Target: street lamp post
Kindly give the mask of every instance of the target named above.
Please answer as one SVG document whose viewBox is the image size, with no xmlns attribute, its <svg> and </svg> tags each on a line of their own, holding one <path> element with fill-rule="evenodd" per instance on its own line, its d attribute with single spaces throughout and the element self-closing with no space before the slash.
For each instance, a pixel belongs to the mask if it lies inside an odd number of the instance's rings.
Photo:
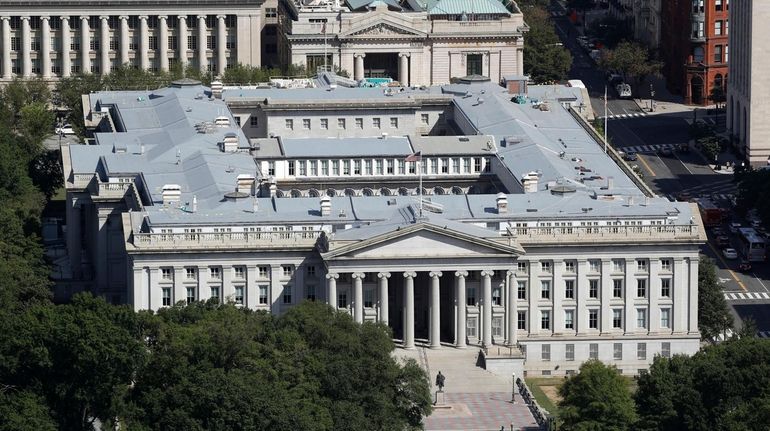
<svg viewBox="0 0 770 431">
<path fill-rule="evenodd" d="M 652 82 L 650 85 L 650 112 L 654 112 L 654 99 L 655 93 Z"/>
</svg>

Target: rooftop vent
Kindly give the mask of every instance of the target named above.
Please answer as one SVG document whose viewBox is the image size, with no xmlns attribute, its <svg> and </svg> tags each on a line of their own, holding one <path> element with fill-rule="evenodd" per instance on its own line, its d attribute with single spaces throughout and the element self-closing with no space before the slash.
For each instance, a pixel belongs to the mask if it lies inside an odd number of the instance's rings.
<svg viewBox="0 0 770 431">
<path fill-rule="evenodd" d="M 217 99 L 221 99 L 222 97 L 223 90 L 223 86 L 222 82 L 218 81 L 212 81 L 211 84 L 211 88 L 212 96 Z"/>
<path fill-rule="evenodd" d="M 177 184 L 167 184 L 162 187 L 162 192 L 161 194 L 162 198 L 162 202 L 164 206 L 178 205 L 181 199 L 181 186 Z"/>
<path fill-rule="evenodd" d="M 227 132 L 223 138 L 222 147 L 221 146 L 222 151 L 227 153 L 236 152 L 238 149 L 239 144 L 239 140 L 238 135 L 234 132 Z"/>
<path fill-rule="evenodd" d="M 533 171 L 526 174 L 522 177 L 522 184 L 525 193 L 535 193 L 538 189 L 538 185 L 539 177 L 538 173 Z"/>
<path fill-rule="evenodd" d="M 226 116 L 222 115 L 215 118 L 214 123 L 217 127 L 230 127 L 230 119 Z"/>
<path fill-rule="evenodd" d="M 254 186 L 256 181 L 255 176 L 251 174 L 241 174 L 237 176 L 237 191 L 250 194 L 253 194 L 254 190 Z"/>
<path fill-rule="evenodd" d="M 321 216 L 330 216 L 332 207 L 331 204 L 331 200 L 329 196 L 325 195 L 321 197 L 320 202 L 320 206 Z"/>
</svg>

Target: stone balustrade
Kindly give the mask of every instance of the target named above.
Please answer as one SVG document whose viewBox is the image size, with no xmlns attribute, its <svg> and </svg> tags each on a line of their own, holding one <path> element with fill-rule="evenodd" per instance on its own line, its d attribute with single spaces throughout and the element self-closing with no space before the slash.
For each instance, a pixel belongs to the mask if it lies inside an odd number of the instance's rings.
<svg viewBox="0 0 770 431">
<path fill-rule="evenodd" d="M 301 247 L 312 248 L 323 231 L 285 231 L 281 232 L 235 232 L 213 233 L 133 233 L 133 244 L 136 248 L 145 250 L 200 249 L 206 250 L 252 248 L 296 248 Z"/>
<path fill-rule="evenodd" d="M 509 235 L 515 238 L 521 245 L 534 244 L 560 243 L 579 242 L 614 243 L 625 240 L 637 242 L 654 241 L 702 241 L 706 238 L 702 227 L 697 224 L 690 225 L 664 225 L 642 226 L 589 226 L 567 227 L 515 227 L 509 228 Z"/>
</svg>

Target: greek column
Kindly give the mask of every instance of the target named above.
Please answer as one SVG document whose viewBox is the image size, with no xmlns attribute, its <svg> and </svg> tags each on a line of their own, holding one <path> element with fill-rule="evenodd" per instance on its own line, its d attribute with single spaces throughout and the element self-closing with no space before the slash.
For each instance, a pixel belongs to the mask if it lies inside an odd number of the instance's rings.
<svg viewBox="0 0 770 431">
<path fill-rule="evenodd" d="M 161 71 L 169 71 L 168 42 L 168 29 L 167 16 L 160 15 L 162 16 L 158 16 L 159 26 L 159 43 L 158 50 L 156 53 L 156 58 L 159 58 L 159 66 Z"/>
<path fill-rule="evenodd" d="M 355 56 L 354 77 L 356 81 L 360 81 L 360 80 L 364 79 L 364 60 L 365 54 L 356 54 Z"/>
<path fill-rule="evenodd" d="M 442 272 L 438 271 L 428 273 L 431 278 L 430 297 L 430 348 L 441 348 L 440 339 L 440 277 L 442 276 Z"/>
<path fill-rule="evenodd" d="M 129 17 L 124 15 L 119 17 L 120 23 L 120 56 L 121 66 L 125 65 L 130 62 L 129 55 L 130 41 L 128 21 Z"/>
<path fill-rule="evenodd" d="M 327 284 L 327 301 L 330 306 L 335 310 L 337 310 L 337 288 L 336 284 L 340 274 L 332 273 L 326 274 Z"/>
<path fill-rule="evenodd" d="M 187 19 L 187 15 L 179 15 L 178 18 L 178 29 L 177 27 L 178 35 L 178 57 L 182 72 L 187 66 L 188 61 L 187 58 L 188 44 Z"/>
<path fill-rule="evenodd" d="M 40 17 L 41 33 L 41 50 L 40 54 L 42 55 L 41 71 L 43 79 L 47 79 L 51 77 L 51 46 L 50 23 L 50 18 L 47 16 Z"/>
<path fill-rule="evenodd" d="M 199 69 L 204 72 L 207 71 L 207 67 L 208 63 L 207 58 L 207 38 L 206 15 L 198 15 L 198 57 Z"/>
<path fill-rule="evenodd" d="M 81 48 L 80 46 L 81 54 L 81 73 L 90 73 L 91 69 L 90 56 L 90 33 L 89 16 L 80 16 L 81 24 Z"/>
<path fill-rule="evenodd" d="M 455 273 L 456 291 L 455 295 L 457 303 L 457 308 L 455 342 L 455 347 L 460 348 L 466 348 L 466 278 L 468 275 L 468 271 L 459 271 Z"/>
<path fill-rule="evenodd" d="M 69 20 L 69 16 L 62 16 L 61 19 L 61 74 L 62 77 L 69 77 L 71 74 L 71 60 L 70 56 L 71 42 L 71 36 Z"/>
<path fill-rule="evenodd" d="M 494 271 L 485 270 L 480 272 L 483 278 L 482 285 L 483 296 L 482 333 L 482 344 L 488 348 L 492 345 L 491 327 L 492 315 L 492 301 L 491 278 Z"/>
<path fill-rule="evenodd" d="M 217 47 L 217 73 L 221 76 L 223 75 L 227 64 L 226 41 L 226 23 L 224 15 L 217 15 L 217 41 L 216 39 Z"/>
<path fill-rule="evenodd" d="M 6 16 L 2 16 L 2 29 L 3 45 L 2 56 L 3 78 L 9 81 L 12 77 L 11 45 L 10 26 L 10 17 Z"/>
<path fill-rule="evenodd" d="M 383 324 L 388 325 L 389 316 L 388 291 L 388 280 L 391 275 L 389 272 L 378 272 L 379 282 L 379 292 L 380 300 L 379 321 Z"/>
<path fill-rule="evenodd" d="M 398 79 L 402 86 L 409 86 L 409 54 L 405 53 L 399 53 L 399 75 Z"/>
<path fill-rule="evenodd" d="M 111 65 L 109 56 L 110 48 L 110 32 L 109 25 L 108 16 L 100 16 L 100 31 L 101 29 L 100 36 L 101 44 L 100 48 L 101 60 L 101 73 L 105 75 L 110 73 Z"/>
<path fill-rule="evenodd" d="M 508 321 L 508 346 L 515 346 L 517 342 L 517 286 L 515 272 L 511 271 L 506 271 L 506 279 L 508 286 L 507 293 L 507 299 L 508 303 L 507 307 Z"/>
<path fill-rule="evenodd" d="M 149 69 L 149 59 L 148 55 L 149 45 L 148 17 L 149 16 L 139 16 L 140 32 L 139 56 L 140 58 L 140 67 L 143 71 Z"/>
<path fill-rule="evenodd" d="M 81 24 L 81 73 L 90 73 L 91 69 L 90 56 L 90 33 L 89 16 L 80 16 Z"/>
<path fill-rule="evenodd" d="M 415 347 L 414 342 L 414 279 L 417 275 L 416 272 L 404 272 L 405 283 L 404 284 L 404 314 L 403 337 L 403 345 L 405 349 L 412 349 Z"/>
<path fill-rule="evenodd" d="M 353 273 L 352 275 L 354 286 L 354 320 L 358 323 L 363 323 L 363 279 L 366 275 L 363 273 Z"/>
<path fill-rule="evenodd" d="M 22 73 L 24 78 L 30 77 L 32 72 L 31 69 L 31 55 L 30 51 L 31 47 L 31 32 L 30 28 L 29 17 L 21 17 L 22 36 L 21 43 L 21 52 L 20 52 L 22 59 Z"/>
</svg>

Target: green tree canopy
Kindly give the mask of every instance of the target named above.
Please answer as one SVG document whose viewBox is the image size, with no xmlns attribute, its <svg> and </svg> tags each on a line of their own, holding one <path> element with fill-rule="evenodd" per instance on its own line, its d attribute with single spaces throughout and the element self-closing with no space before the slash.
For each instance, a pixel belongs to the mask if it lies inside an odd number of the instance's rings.
<svg viewBox="0 0 770 431">
<path fill-rule="evenodd" d="M 702 255 L 699 263 L 698 280 L 698 323 L 702 338 L 708 340 L 713 339 L 733 327 L 733 318 L 730 313 L 722 291 L 717 279 L 716 272 L 716 268 L 712 259 Z"/>
<path fill-rule="evenodd" d="M 635 42 L 622 41 L 613 49 L 607 49 L 603 51 L 602 56 L 599 62 L 599 66 L 605 70 L 615 70 L 622 74 L 626 80 L 632 79 L 639 83 L 647 76 L 659 74 L 662 64 L 651 59 L 648 49 L 644 46 Z"/>
<path fill-rule="evenodd" d="M 535 5 L 529 7 L 522 7 L 525 19 L 530 28 L 524 39 L 524 73 L 530 76 L 532 80 L 538 83 L 543 83 L 561 81 L 566 79 L 572 63 L 572 58 L 568 50 L 563 46 L 555 31 L 554 25 L 546 8 Z"/>
<path fill-rule="evenodd" d="M 582 365 L 578 374 L 570 378 L 560 387 L 559 393 L 563 400 L 559 403 L 559 417 L 563 424 L 561 428 L 566 431 L 575 430 L 593 430 L 622 431 L 630 429 L 636 418 L 635 406 L 627 383 L 615 367 L 607 366 L 597 360 L 589 360 Z"/>
</svg>

